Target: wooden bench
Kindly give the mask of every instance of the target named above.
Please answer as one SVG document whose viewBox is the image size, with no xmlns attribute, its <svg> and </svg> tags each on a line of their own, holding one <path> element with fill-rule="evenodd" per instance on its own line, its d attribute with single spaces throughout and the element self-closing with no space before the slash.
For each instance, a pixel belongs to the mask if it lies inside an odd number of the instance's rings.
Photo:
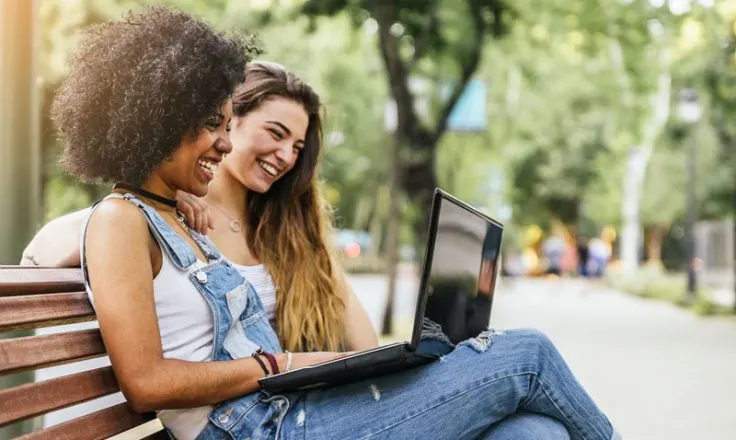
<svg viewBox="0 0 736 440">
<path fill-rule="evenodd" d="M 0 333 L 95 320 L 95 314 L 84 290 L 80 269 L 59 269 L 13 266 L 0 266 Z M 44 381 L 26 384 L 0 390 L 0 427 L 118 392 L 119 387 L 111 367 L 104 367 Z M 106 351 L 98 328 L 53 334 L 0 339 L 0 376 L 69 363 L 104 356 Z M 125 402 L 100 411 L 22 436 L 22 440 L 104 439 L 148 423 L 153 425 L 143 437 L 147 439 L 160 440 L 168 439 L 168 435 L 153 421 L 155 414 L 138 414 Z"/>
</svg>

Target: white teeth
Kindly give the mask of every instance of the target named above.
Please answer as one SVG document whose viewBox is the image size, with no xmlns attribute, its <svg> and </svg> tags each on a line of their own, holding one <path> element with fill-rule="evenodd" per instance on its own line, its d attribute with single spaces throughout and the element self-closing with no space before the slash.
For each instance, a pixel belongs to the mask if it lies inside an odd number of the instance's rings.
<svg viewBox="0 0 736 440">
<path fill-rule="evenodd" d="M 278 172 L 275 168 L 268 164 L 264 162 L 260 161 L 258 161 L 258 163 L 266 172 L 272 176 L 276 176 Z"/>
<path fill-rule="evenodd" d="M 219 164 L 202 159 L 201 158 L 198 162 L 199 165 L 210 173 L 213 174 L 217 171 Z"/>
</svg>

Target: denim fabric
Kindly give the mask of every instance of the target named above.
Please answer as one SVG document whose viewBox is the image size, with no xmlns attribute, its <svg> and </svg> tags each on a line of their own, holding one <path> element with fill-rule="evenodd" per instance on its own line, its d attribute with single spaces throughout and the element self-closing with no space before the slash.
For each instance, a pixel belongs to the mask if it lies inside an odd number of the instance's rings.
<svg viewBox="0 0 736 440">
<path fill-rule="evenodd" d="M 204 267 L 196 267 L 197 256 L 187 242 L 176 233 L 155 209 L 146 204 L 132 194 L 112 194 L 107 198 L 121 198 L 129 201 L 141 209 L 152 233 L 159 245 L 182 275 L 188 278 L 208 303 L 212 312 L 214 331 L 212 360 L 217 361 L 230 360 L 249 356 L 260 347 L 269 352 L 281 352 L 279 341 L 264 312 L 262 303 L 256 292 L 230 263 L 223 258 L 208 238 L 190 229 L 189 232 L 208 260 Z M 257 405 L 267 407 L 268 403 L 260 403 L 261 397 L 257 392 L 236 399 L 238 409 L 233 411 L 227 401 L 216 407 L 210 415 L 210 421 L 225 429 L 229 429 L 239 415 Z M 82 266 L 85 267 L 84 260 L 84 252 L 82 252 Z M 260 424 L 260 420 L 252 423 Z"/>
<path fill-rule="evenodd" d="M 261 403 L 247 407 L 236 400 L 228 404 L 233 417 L 238 418 L 227 426 L 209 425 L 199 438 L 205 440 L 229 438 L 238 439 L 479 439 L 533 439 L 546 438 L 604 440 L 620 438 L 607 419 L 579 384 L 552 343 L 543 334 L 533 330 L 512 330 L 504 332 L 490 331 L 478 338 L 461 343 L 439 361 L 411 370 L 361 381 L 344 386 L 273 396 L 258 391 Z M 544 436 L 537 435 L 537 431 L 546 431 Z"/>
<path fill-rule="evenodd" d="M 414 369 L 334 388 L 314 390 L 286 397 L 291 407 L 284 417 L 281 432 L 284 438 L 307 439 L 338 438 L 363 439 L 467 439 L 490 438 L 496 429 L 513 430 L 520 436 L 507 438 L 525 438 L 524 433 L 540 428 L 539 418 L 521 417 L 509 426 L 498 423 L 519 411 L 544 415 L 559 421 L 567 431 L 570 439 L 605 440 L 618 438 L 608 420 L 578 383 L 554 346 L 544 335 L 534 330 L 511 330 L 504 332 L 490 331 L 478 338 L 461 343 L 439 361 Z M 561 432 L 557 424 L 551 435 Z"/>
<path fill-rule="evenodd" d="M 537 414 L 519 411 L 494 425 L 487 431 L 477 438 L 480 440 L 569 440 L 570 437 L 566 428 L 562 423 L 550 417 Z"/>
<path fill-rule="evenodd" d="M 210 421 L 197 440 L 239 439 L 478 439 L 567 439 L 606 440 L 618 438 L 608 420 L 578 383 L 552 343 L 541 333 L 531 330 L 514 330 L 505 332 L 490 331 L 453 347 L 449 341 L 434 340 L 446 354 L 439 360 L 424 366 L 343 386 L 271 396 L 263 390 L 218 404 L 209 417 Z M 227 261 L 222 258 L 208 239 L 191 231 L 194 238 L 208 258 L 208 266 L 195 268 L 196 254 L 168 225 L 155 210 L 131 195 L 124 196 L 143 210 L 156 239 L 182 272 L 182 276 L 187 276 L 210 305 L 214 319 L 213 362 L 247 357 L 259 347 L 272 352 L 281 352 L 278 338 L 268 321 L 258 294 Z"/>
<path fill-rule="evenodd" d="M 162 248 L 189 279 L 209 304 L 213 316 L 214 330 L 212 361 L 222 361 L 248 357 L 259 348 L 274 353 L 281 353 L 281 349 L 279 341 L 265 314 L 261 300 L 253 288 L 228 261 L 223 258 L 208 238 L 190 229 L 189 232 L 208 259 L 208 265 L 196 269 L 196 255 L 190 247 L 163 219 L 156 210 L 142 202 L 133 195 L 126 194 L 125 198 L 132 202 L 142 209 L 153 233 Z M 267 407 L 267 403 L 261 402 L 261 396 L 255 392 L 229 402 L 224 402 L 214 408 L 209 417 L 211 423 L 226 431 L 232 429 L 239 417 L 256 406 Z"/>
</svg>

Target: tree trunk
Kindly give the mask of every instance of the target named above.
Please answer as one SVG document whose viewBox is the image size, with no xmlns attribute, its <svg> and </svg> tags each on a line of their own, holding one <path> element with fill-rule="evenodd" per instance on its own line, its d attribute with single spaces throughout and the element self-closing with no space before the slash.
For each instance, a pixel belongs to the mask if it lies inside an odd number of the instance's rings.
<svg viewBox="0 0 736 440">
<path fill-rule="evenodd" d="M 627 169 L 623 184 L 622 208 L 623 226 L 621 240 L 621 251 L 622 269 L 624 273 L 631 273 L 639 267 L 639 255 L 641 244 L 641 203 L 643 196 L 646 172 L 657 138 L 668 121 L 670 104 L 671 88 L 671 76 L 669 70 L 669 64 L 665 63 L 664 70 L 660 74 L 658 80 L 658 88 L 652 96 L 649 120 L 644 129 L 641 144 L 630 148 L 627 160 Z"/>
<path fill-rule="evenodd" d="M 0 16 L 4 20 L 0 30 L 0 51 L 2 58 L 0 65 L 0 155 L 0 205 L 5 213 L 0 216 L 0 264 L 18 264 L 23 250 L 37 228 L 40 217 L 40 163 L 38 101 L 36 82 L 37 74 L 37 1 L 0 1 Z M 34 421 L 24 421 L 0 428 L 0 438 L 15 438 L 32 429 Z M 33 381 L 34 373 L 25 373 L 0 377 L 0 390 Z M 0 334 L 0 338 L 28 335 L 32 332 Z"/>
<path fill-rule="evenodd" d="M 412 225 L 413 235 L 415 242 L 416 257 L 417 262 L 421 262 L 424 256 L 429 226 L 429 220 L 434 190 L 438 186 L 434 171 L 434 160 L 427 160 L 404 169 L 405 182 L 404 187 L 409 198 L 417 209 L 418 213 Z"/>
<path fill-rule="evenodd" d="M 736 155 L 731 162 L 734 162 L 732 169 L 734 173 L 734 188 L 732 193 L 733 199 L 734 218 L 733 219 L 733 258 L 732 262 L 733 276 L 734 302 L 734 313 L 736 313 Z"/>
<path fill-rule="evenodd" d="M 661 264 L 662 258 L 662 248 L 665 234 L 667 230 L 666 225 L 660 224 L 655 224 L 649 229 L 647 236 L 647 261 L 650 263 Z"/>
<path fill-rule="evenodd" d="M 401 141 L 398 134 L 394 134 L 394 144 L 392 148 L 392 158 L 389 187 L 389 205 L 387 227 L 387 240 L 386 255 L 388 284 L 387 291 L 387 299 L 383 314 L 381 334 L 384 336 L 390 335 L 393 331 L 393 314 L 398 264 L 399 233 L 401 221 L 401 213 L 400 206 L 402 173 L 401 172 Z"/>
<path fill-rule="evenodd" d="M 638 143 L 629 147 L 621 204 L 623 222 L 620 243 L 621 268 L 624 273 L 630 273 L 636 270 L 639 265 L 639 257 L 641 245 L 641 228 L 640 209 L 645 175 L 648 163 L 657 138 L 669 118 L 671 88 L 671 78 L 670 71 L 671 61 L 667 45 L 668 41 L 662 36 L 652 35 L 655 41 L 653 45 L 660 55 L 657 61 L 659 70 L 656 89 L 649 97 L 650 103 L 646 117 L 647 121 L 641 136 L 637 136 Z M 631 83 L 620 41 L 612 37 L 609 41 L 609 53 L 620 88 L 622 108 L 629 114 L 636 116 L 634 88 Z M 612 18 L 609 11 L 607 18 L 609 35 L 615 35 Z M 637 121 L 630 127 L 636 136 L 639 122 Z"/>
<path fill-rule="evenodd" d="M 641 200 L 641 193 L 647 161 L 642 159 L 640 149 L 632 148 L 629 153 L 626 166 L 626 173 L 623 184 L 623 194 L 621 204 L 623 223 L 620 245 L 620 253 L 623 272 L 628 273 L 635 271 L 639 265 L 639 260 L 641 237 L 640 208 Z"/>
</svg>

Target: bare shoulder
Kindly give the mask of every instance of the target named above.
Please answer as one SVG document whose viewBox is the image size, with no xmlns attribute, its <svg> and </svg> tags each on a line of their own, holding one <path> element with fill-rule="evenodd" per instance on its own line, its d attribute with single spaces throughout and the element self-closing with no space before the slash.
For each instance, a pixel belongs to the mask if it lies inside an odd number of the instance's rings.
<svg viewBox="0 0 736 440">
<path fill-rule="evenodd" d="M 128 201 L 120 199 L 107 199 L 100 203 L 91 214 L 84 239 L 86 259 L 90 274 L 94 271 L 101 271 L 108 278 L 118 270 L 138 270 L 145 269 L 145 279 L 151 270 L 150 236 L 146 220 L 142 211 L 136 206 Z"/>
<path fill-rule="evenodd" d="M 125 200 L 112 198 L 103 201 L 96 207 L 89 220 L 89 230 L 88 234 L 95 234 L 95 231 L 103 230 L 108 233 L 111 230 L 116 230 L 123 233 L 130 232 L 147 232 L 147 223 L 141 210 L 133 204 Z"/>
</svg>

